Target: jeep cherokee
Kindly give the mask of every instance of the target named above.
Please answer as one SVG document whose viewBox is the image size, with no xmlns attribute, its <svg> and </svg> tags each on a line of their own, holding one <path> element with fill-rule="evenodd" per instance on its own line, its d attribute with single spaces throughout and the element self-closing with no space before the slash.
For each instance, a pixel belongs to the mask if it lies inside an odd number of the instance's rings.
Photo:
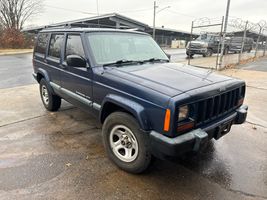
<svg viewBox="0 0 267 200">
<path fill-rule="evenodd" d="M 170 63 L 168 58 L 164 52 L 148 34 L 136 31 L 95 28 L 48 28 L 39 32 L 33 54 L 33 76 L 39 82 L 41 99 L 45 108 L 50 111 L 57 111 L 60 107 L 62 98 L 74 105 L 97 116 L 99 120 L 103 125 L 102 130 L 103 141 L 108 156 L 119 168 L 132 173 L 140 173 L 147 169 L 153 156 L 160 158 L 166 158 L 180 155 L 189 152 L 197 152 L 211 139 L 218 139 L 230 131 L 231 125 L 243 123 L 246 119 L 248 106 L 243 105 L 245 94 L 245 85 L 244 81 L 216 74 L 206 70 L 182 64 Z"/>
</svg>

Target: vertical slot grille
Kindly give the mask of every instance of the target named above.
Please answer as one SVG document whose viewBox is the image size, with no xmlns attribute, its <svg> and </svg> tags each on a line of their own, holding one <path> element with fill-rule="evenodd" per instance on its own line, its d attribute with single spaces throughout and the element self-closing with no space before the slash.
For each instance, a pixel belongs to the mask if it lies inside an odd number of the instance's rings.
<svg viewBox="0 0 267 200">
<path fill-rule="evenodd" d="M 240 96 L 244 95 L 245 91 L 244 87 L 240 88 L 238 88 L 210 98 L 203 100 L 200 101 L 196 103 L 197 111 L 195 118 L 196 124 L 197 125 L 199 125 L 205 122 L 207 122 L 229 112 L 230 112 L 235 109 L 238 103 Z"/>
</svg>

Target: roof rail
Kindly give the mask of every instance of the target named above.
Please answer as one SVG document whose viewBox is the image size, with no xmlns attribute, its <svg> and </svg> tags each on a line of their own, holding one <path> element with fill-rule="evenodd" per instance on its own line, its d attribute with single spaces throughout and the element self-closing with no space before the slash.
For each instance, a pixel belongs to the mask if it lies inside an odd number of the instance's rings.
<svg viewBox="0 0 267 200">
<path fill-rule="evenodd" d="M 44 29 L 54 29 L 71 28 L 77 27 L 82 28 L 118 28 L 115 26 L 110 25 L 106 25 L 95 23 L 90 23 L 80 22 L 82 23 L 77 22 L 75 23 L 70 23 L 55 25 L 57 24 L 53 25 L 49 25 L 44 27 Z M 120 29 L 132 29 L 131 27 L 125 26 L 120 26 Z"/>
</svg>

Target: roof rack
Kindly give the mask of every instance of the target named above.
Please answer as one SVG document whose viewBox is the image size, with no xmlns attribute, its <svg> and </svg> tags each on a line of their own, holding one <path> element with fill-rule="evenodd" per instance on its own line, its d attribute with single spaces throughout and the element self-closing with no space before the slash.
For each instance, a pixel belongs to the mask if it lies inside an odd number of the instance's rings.
<svg viewBox="0 0 267 200">
<path fill-rule="evenodd" d="M 82 22 L 82 23 L 77 22 L 75 23 L 70 23 L 55 25 L 57 24 L 45 26 L 44 29 L 54 29 L 71 28 L 77 27 L 82 28 L 118 28 L 115 26 L 110 25 L 106 25 L 95 23 L 86 23 Z M 132 29 L 130 30 L 134 29 L 127 26 L 120 26 L 120 29 Z"/>
</svg>

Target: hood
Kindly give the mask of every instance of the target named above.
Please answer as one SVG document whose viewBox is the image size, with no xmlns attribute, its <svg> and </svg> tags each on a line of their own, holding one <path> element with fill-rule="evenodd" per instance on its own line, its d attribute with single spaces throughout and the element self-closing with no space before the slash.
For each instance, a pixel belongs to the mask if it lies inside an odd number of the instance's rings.
<svg viewBox="0 0 267 200">
<path fill-rule="evenodd" d="M 196 41 L 192 41 L 188 43 L 192 45 L 190 46 L 204 46 L 208 44 L 207 42 L 203 41 L 198 41 L 194 40 Z"/>
<path fill-rule="evenodd" d="M 189 42 L 192 44 L 200 44 L 203 45 L 208 43 L 204 41 L 198 41 L 197 40 Z"/>
<path fill-rule="evenodd" d="M 148 64 L 138 65 L 126 66 L 119 68 L 113 68 L 108 72 L 116 76 L 128 80 L 144 87 L 146 87 L 168 96 L 172 97 L 191 90 L 203 87 L 225 81 L 232 80 L 232 78 L 216 74 L 209 70 L 202 69 L 186 65 L 173 63 L 155 63 L 153 64 Z"/>
</svg>

